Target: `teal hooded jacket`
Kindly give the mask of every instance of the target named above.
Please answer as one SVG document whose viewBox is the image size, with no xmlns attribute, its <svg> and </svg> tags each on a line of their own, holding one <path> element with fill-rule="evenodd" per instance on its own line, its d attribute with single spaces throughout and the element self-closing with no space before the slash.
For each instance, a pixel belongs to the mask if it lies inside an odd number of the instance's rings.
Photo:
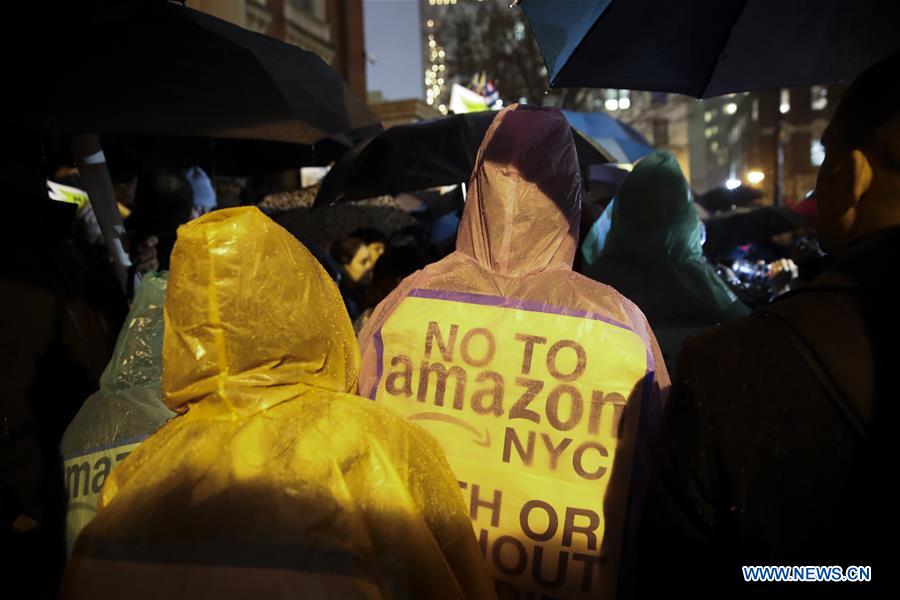
<svg viewBox="0 0 900 600">
<path fill-rule="evenodd" d="M 598 257 L 588 268 L 587 276 L 609 285 L 636 303 L 646 316 L 658 340 L 671 373 L 683 338 L 726 320 L 748 314 L 749 310 L 734 294 L 706 261 L 702 251 L 703 229 L 692 199 L 690 188 L 675 158 L 666 151 L 655 151 L 640 161 L 625 180 L 612 206 L 610 228 Z"/>
</svg>

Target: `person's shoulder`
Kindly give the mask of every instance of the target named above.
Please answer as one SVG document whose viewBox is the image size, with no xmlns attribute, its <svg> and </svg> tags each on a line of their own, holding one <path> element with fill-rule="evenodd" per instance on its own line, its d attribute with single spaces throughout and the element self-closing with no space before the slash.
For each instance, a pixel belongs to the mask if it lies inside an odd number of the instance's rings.
<svg viewBox="0 0 900 600">
<path fill-rule="evenodd" d="M 413 447 L 426 446 L 439 453 L 437 442 L 426 430 L 419 425 L 404 418 L 397 412 L 379 402 L 375 402 L 356 394 L 340 392 L 320 393 L 318 397 L 329 403 L 329 414 L 339 415 L 342 430 L 379 431 L 374 437 L 385 446 L 402 452 L 409 447 L 408 441 L 414 442 Z"/>
<path fill-rule="evenodd" d="M 740 373 L 748 374 L 780 360 L 785 357 L 785 353 L 791 351 L 791 347 L 784 335 L 766 319 L 760 317 L 758 310 L 746 316 L 732 319 L 716 325 L 684 340 L 679 357 L 679 365 L 686 370 L 692 370 L 703 373 L 705 377 L 714 377 L 715 372 L 727 377 L 740 378 Z"/>
<path fill-rule="evenodd" d="M 627 324 L 636 330 L 650 329 L 648 320 L 641 309 L 636 303 L 620 292 L 614 287 L 573 271 L 568 271 L 562 278 L 578 295 L 594 306 L 594 312 L 604 313 L 605 315 Z"/>
<path fill-rule="evenodd" d="M 573 271 L 569 271 L 564 275 L 566 279 L 578 288 L 590 294 L 608 298 L 617 302 L 628 310 L 634 309 L 640 312 L 640 310 L 634 302 L 621 293 L 613 286 Z"/>
<path fill-rule="evenodd" d="M 722 322 L 687 338 L 684 342 L 685 346 L 695 346 L 703 348 L 711 348 L 726 345 L 730 346 L 741 341 L 750 333 L 755 332 L 759 324 L 759 319 L 752 314 Z"/>
</svg>

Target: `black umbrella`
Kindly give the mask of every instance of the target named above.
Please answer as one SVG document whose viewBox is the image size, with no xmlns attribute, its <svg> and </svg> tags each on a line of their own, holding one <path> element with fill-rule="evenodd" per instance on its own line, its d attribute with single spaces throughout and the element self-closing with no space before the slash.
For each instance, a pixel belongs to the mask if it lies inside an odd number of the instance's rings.
<svg viewBox="0 0 900 600">
<path fill-rule="evenodd" d="M 84 133 L 195 136 L 311 144 L 329 136 L 377 124 L 377 118 L 347 88 L 337 73 L 311 52 L 250 31 L 176 3 L 154 0 L 109 2 L 95 15 L 72 22 L 38 74 L 39 79 L 24 88 L 36 94 L 38 127 L 43 135 Z"/>
<path fill-rule="evenodd" d="M 41 18 L 20 20 L 12 13 L 4 23 L 22 24 L 15 36 L 3 35 L 4 43 L 15 38 L 21 47 L 4 48 L 4 79 L 13 108 L 1 114 L 7 129 L 17 133 L 39 134 L 43 137 L 71 135 L 79 160 L 79 167 L 121 284 L 125 287 L 128 259 L 117 240 L 121 224 L 97 134 L 187 136 L 234 140 L 258 140 L 305 145 L 356 129 L 379 125 L 360 99 L 354 98 L 337 73 L 314 54 L 266 36 L 257 34 L 178 4 L 162 0 L 87 0 L 83 2 L 40 5 Z"/>
<path fill-rule="evenodd" d="M 804 227 L 805 221 L 801 216 L 786 208 L 775 206 L 766 206 L 750 208 L 738 209 L 713 216 L 705 221 L 706 235 L 705 251 L 710 256 L 719 257 L 739 245 L 764 242 L 779 234 L 795 231 Z"/>
<path fill-rule="evenodd" d="M 228 176 L 249 176 L 293 169 L 303 166 L 325 166 L 339 159 L 355 144 L 346 135 L 332 136 L 310 145 L 306 145 L 260 140 L 221 139 L 185 136 L 149 136 L 111 135 L 102 137 L 103 148 L 112 165 L 121 156 L 134 164 L 147 164 L 181 169 L 190 166 L 200 166 L 212 174 Z"/>
<path fill-rule="evenodd" d="M 740 207 L 745 207 L 753 203 L 764 196 L 764 193 L 758 189 L 746 186 L 742 186 L 732 189 L 722 186 L 710 190 L 702 194 L 695 196 L 696 202 L 703 206 L 708 212 L 728 211 Z"/>
<path fill-rule="evenodd" d="M 546 63 L 551 87 L 602 87 L 680 93 L 701 98 L 733 92 L 824 83 L 851 79 L 875 62 L 899 50 L 900 1 L 884 0 L 521 0 L 521 5 L 530 22 Z"/>
<path fill-rule="evenodd" d="M 488 111 L 446 117 L 405 125 L 395 126 L 355 146 L 336 163 L 323 181 L 314 206 L 320 206 L 465 182 L 471 175 L 478 149 L 496 113 Z M 577 155 L 582 165 L 609 163 L 610 159 L 596 143 L 573 129 Z"/>
<path fill-rule="evenodd" d="M 257 140 L 220 139 L 188 136 L 152 136 L 111 134 L 101 136 L 101 144 L 110 167 L 118 171 L 132 172 L 147 166 L 164 167 L 179 170 L 192 166 L 201 167 L 211 175 L 232 176 L 253 176 L 294 169 L 303 166 L 325 166 L 338 159 L 353 146 L 353 142 L 344 135 L 326 138 L 313 145 L 305 145 Z M 74 164 L 76 160 L 70 148 L 70 141 L 67 136 L 51 136 L 44 140 L 44 151 L 51 165 Z"/>
</svg>

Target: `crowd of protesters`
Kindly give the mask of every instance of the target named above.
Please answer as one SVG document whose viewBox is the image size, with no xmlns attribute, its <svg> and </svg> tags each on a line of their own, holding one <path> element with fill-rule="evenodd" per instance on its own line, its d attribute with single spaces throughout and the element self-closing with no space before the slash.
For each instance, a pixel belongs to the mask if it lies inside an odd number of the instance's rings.
<svg viewBox="0 0 900 600">
<path fill-rule="evenodd" d="M 608 203 L 583 226 L 581 180 L 570 130 L 559 110 L 513 105 L 499 113 L 482 143 L 462 211 L 389 232 L 372 223 L 324 243 L 278 225 L 253 207 L 219 209 L 216 180 L 197 165 L 176 169 L 149 166 L 114 174 L 134 274 L 170 273 L 159 300 L 139 300 L 149 287 L 122 291 L 85 207 L 48 199 L 46 177 L 78 187 L 77 170 L 41 162 L 41 145 L 22 134 L 3 149 L 1 183 L 10 201 L 0 281 L 0 361 L 4 389 L 0 420 L 0 521 L 5 564 L 27 587 L 22 597 L 84 597 L 376 596 L 479 597 L 490 594 L 523 599 L 544 584 L 547 597 L 652 597 L 676 590 L 725 598 L 749 591 L 740 572 L 744 565 L 868 565 L 879 587 L 892 577 L 883 553 L 892 524 L 884 484 L 899 299 L 889 271 L 900 248 L 900 59 L 896 55 L 867 70 L 847 89 L 822 140 L 827 152 L 814 191 L 815 227 L 798 230 L 751 275 L 712 261 L 694 196 L 673 155 L 658 150 L 640 160 Z M 92 393 L 148 385 L 154 417 L 96 486 L 97 515 L 66 549 L 66 521 L 73 499 L 59 450 L 64 434 Z M 473 472 L 501 483 L 513 518 L 542 497 L 597 498 L 579 514 L 602 524 L 602 542 L 568 520 L 569 548 L 598 555 L 595 576 L 567 577 L 559 544 L 559 562 L 516 571 L 497 549 L 505 534 L 517 548 L 530 541 L 492 512 L 482 524 L 488 499 L 466 480 Z M 435 413 L 470 404 L 477 414 L 555 424 L 581 452 L 600 439 L 609 472 L 576 466 L 580 479 L 553 478 L 565 448 L 546 437 L 495 440 L 506 454 L 495 466 L 471 436 Z M 166 330 L 143 355 L 163 368 L 147 381 L 116 377 L 131 359 L 113 352 L 152 323 L 162 327 L 164 296 Z M 610 398 L 582 438 L 576 430 L 582 374 Z M 553 398 L 572 401 L 567 419 L 511 398 L 513 384 L 540 391 L 545 377 Z M 552 471 L 516 472 L 510 452 L 531 461 L 536 439 L 552 452 Z M 114 430 L 128 418 L 124 410 L 95 413 Z M 450 222 L 457 229 L 455 249 L 434 242 Z M 443 429 L 411 427 L 395 415 L 441 422 Z M 429 370 L 438 365 L 444 388 L 428 389 Z M 463 359 L 443 367 L 434 356 L 449 361 L 458 336 Z M 573 350 L 577 362 L 552 365 L 562 349 Z M 431 362 L 415 362 L 423 335 Z M 259 203 L 248 188 L 239 204 Z M 596 422 L 613 424 L 598 438 Z M 481 335 L 480 360 L 470 348 Z M 515 357 L 503 339 L 517 340 Z"/>
</svg>

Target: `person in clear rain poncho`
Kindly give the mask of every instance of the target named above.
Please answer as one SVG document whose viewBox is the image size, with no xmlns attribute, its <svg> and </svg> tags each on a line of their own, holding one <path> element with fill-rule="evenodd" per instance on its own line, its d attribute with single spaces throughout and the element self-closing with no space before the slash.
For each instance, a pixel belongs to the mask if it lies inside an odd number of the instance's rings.
<svg viewBox="0 0 900 600">
<path fill-rule="evenodd" d="M 378 306 L 360 335 L 362 358 L 359 392 L 423 425 L 441 442 L 467 499 L 473 524 L 501 597 L 614 597 L 628 565 L 633 516 L 645 454 L 668 386 L 668 376 L 653 335 L 640 309 L 612 288 L 572 272 L 581 208 L 581 186 L 572 133 L 560 111 L 514 104 L 496 115 L 478 152 L 454 253 L 410 276 Z"/>
</svg>

